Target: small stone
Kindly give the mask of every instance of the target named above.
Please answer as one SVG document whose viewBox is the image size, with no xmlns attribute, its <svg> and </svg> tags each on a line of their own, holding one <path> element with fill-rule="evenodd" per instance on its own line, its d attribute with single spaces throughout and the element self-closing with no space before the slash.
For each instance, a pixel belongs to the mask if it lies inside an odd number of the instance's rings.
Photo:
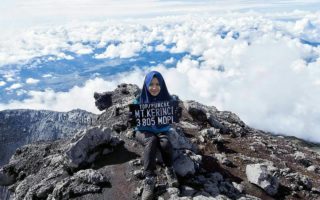
<svg viewBox="0 0 320 200">
<path fill-rule="evenodd" d="M 294 191 L 297 191 L 298 190 L 298 186 L 295 184 L 290 184 L 290 189 Z"/>
<path fill-rule="evenodd" d="M 143 191 L 143 187 L 137 187 L 135 191 L 134 192 L 135 195 L 137 196 L 141 196 Z"/>
<path fill-rule="evenodd" d="M 172 196 L 178 196 L 180 193 L 179 189 L 174 187 L 169 187 L 167 190 L 168 193 Z"/>
<path fill-rule="evenodd" d="M 316 172 L 318 169 L 318 167 L 314 165 L 312 165 L 308 167 L 307 170 L 311 172 Z"/>
<path fill-rule="evenodd" d="M 145 178 L 144 177 L 144 174 L 142 170 L 135 170 L 133 173 L 134 177 L 141 179 Z"/>
<path fill-rule="evenodd" d="M 237 189 L 240 193 L 243 193 L 244 191 L 244 186 L 241 184 L 235 183 L 237 182 L 232 182 L 233 187 Z"/>
<path fill-rule="evenodd" d="M 130 139 L 134 138 L 134 131 L 132 130 L 128 130 L 126 134 L 126 137 Z"/>
<path fill-rule="evenodd" d="M 320 194 L 320 188 L 315 188 L 314 186 L 311 190 L 313 193 Z"/>
<path fill-rule="evenodd" d="M 198 136 L 199 141 L 202 143 L 204 143 L 206 141 L 204 137 L 200 135 L 201 136 Z"/>
<path fill-rule="evenodd" d="M 181 186 L 181 192 L 182 190 L 181 195 L 184 196 L 193 196 L 193 195 L 196 191 L 194 188 L 184 185 Z"/>
</svg>

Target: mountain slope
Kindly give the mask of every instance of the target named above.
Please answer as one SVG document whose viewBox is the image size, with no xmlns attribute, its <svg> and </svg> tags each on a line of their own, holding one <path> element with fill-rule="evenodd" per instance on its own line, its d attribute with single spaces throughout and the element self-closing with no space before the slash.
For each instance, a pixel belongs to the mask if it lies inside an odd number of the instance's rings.
<svg viewBox="0 0 320 200">
<path fill-rule="evenodd" d="M 158 157 L 156 195 L 158 199 L 290 199 L 320 199 L 320 154 L 288 137 L 273 135 L 269 133 L 249 127 L 236 115 L 227 111 L 219 111 L 215 107 L 203 105 L 194 101 L 179 101 L 180 105 L 183 109 L 181 121 L 173 126 L 169 133 L 169 137 L 174 147 L 174 167 L 181 185 L 178 189 L 167 186 L 161 157 Z M 135 133 L 127 124 L 127 117 L 128 105 L 139 91 L 138 87 L 134 85 L 121 84 L 115 91 L 102 94 L 95 94 L 96 103 L 97 107 L 105 110 L 93 125 L 79 132 L 72 138 L 61 139 L 53 142 L 39 142 L 27 145 L 18 149 L 7 165 L 0 169 L 0 184 L 9 186 L 13 199 L 139 199 L 143 189 L 142 184 L 143 180 L 142 163 L 143 148 L 135 139 Z"/>
</svg>

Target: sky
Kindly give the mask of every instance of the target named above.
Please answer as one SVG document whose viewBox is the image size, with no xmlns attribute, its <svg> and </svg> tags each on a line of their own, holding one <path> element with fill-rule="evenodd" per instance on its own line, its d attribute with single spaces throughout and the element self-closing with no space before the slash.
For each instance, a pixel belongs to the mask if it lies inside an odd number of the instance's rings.
<svg viewBox="0 0 320 200">
<path fill-rule="evenodd" d="M 120 82 L 133 83 L 141 86 L 145 74 L 151 70 L 157 70 L 162 73 L 167 83 L 169 92 L 176 94 L 183 100 L 192 99 L 208 105 L 216 106 L 220 110 L 227 110 L 235 113 L 250 126 L 271 132 L 295 136 L 320 143 L 320 104 L 320 19 L 320 2 L 312 0 L 302 1 L 230 1 L 137 1 L 73 0 L 67 1 L 55 0 L 27 0 L 2 0 L 0 4 L 0 73 L 0 110 L 18 108 L 45 109 L 63 111 L 79 108 L 96 113 L 100 113 L 94 105 L 93 92 L 103 92 L 113 90 Z"/>
</svg>

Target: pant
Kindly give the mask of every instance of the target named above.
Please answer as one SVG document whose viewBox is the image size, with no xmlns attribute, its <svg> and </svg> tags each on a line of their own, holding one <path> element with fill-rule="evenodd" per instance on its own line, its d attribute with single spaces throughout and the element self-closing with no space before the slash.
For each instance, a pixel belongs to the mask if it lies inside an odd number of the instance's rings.
<svg viewBox="0 0 320 200">
<path fill-rule="evenodd" d="M 155 176 L 156 162 L 155 163 L 156 157 L 157 149 L 159 149 L 161 153 L 164 164 L 168 167 L 171 167 L 173 163 L 173 148 L 171 142 L 170 142 L 166 132 L 157 134 L 152 133 L 148 132 L 137 132 L 136 134 L 136 138 L 143 146 L 144 144 L 144 153 L 143 157 L 144 161 L 144 170 L 145 176 Z"/>
</svg>

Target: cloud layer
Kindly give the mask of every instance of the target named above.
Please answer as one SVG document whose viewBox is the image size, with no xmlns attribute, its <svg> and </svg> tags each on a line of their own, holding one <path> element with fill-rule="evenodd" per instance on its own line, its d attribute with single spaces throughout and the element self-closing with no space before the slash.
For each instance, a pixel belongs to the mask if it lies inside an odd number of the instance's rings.
<svg viewBox="0 0 320 200">
<path fill-rule="evenodd" d="M 76 85 L 66 91 L 55 91 L 49 88 L 44 91 L 34 90 L 24 91 L 29 97 L 22 100 L 14 100 L 7 104 L 0 104 L 0 109 L 21 108 L 46 109 L 64 111 L 79 108 L 98 113 L 94 105 L 93 92 L 112 90 L 119 84 L 123 82 L 141 85 L 148 70 L 159 70 L 164 76 L 170 92 L 178 95 L 183 99 L 193 99 L 203 103 L 216 106 L 219 110 L 229 110 L 236 113 L 248 124 L 259 129 L 301 137 L 306 139 L 320 142 L 319 136 L 320 128 L 320 107 L 318 103 L 320 99 L 320 13 L 295 11 L 288 13 L 269 14 L 247 13 L 230 13 L 223 16 L 204 16 L 164 17 L 134 21 L 130 20 L 114 21 L 99 23 L 80 24 L 67 26 L 32 30 L 15 37 L 11 40 L 1 41 L 0 49 L 6 49 L 0 53 L 0 64 L 4 67 L 19 63 L 19 69 L 3 75 L 0 81 L 0 89 L 5 88 L 9 91 L 23 92 L 23 88 L 24 84 L 13 75 L 17 70 L 29 67 L 26 63 L 31 59 L 42 57 L 47 62 L 54 60 L 76 60 L 81 55 L 87 55 L 93 59 L 110 61 L 115 60 L 138 59 L 140 55 L 150 54 L 154 52 L 183 53 L 187 54 L 178 60 L 173 56 L 160 63 L 143 66 L 138 66 L 132 71 L 118 73 L 112 76 L 95 78 L 88 80 L 82 85 Z M 29 77 L 25 82 L 28 85 L 38 85 L 42 83 L 35 77 Z M 51 74 L 42 74 L 50 79 Z"/>
</svg>

